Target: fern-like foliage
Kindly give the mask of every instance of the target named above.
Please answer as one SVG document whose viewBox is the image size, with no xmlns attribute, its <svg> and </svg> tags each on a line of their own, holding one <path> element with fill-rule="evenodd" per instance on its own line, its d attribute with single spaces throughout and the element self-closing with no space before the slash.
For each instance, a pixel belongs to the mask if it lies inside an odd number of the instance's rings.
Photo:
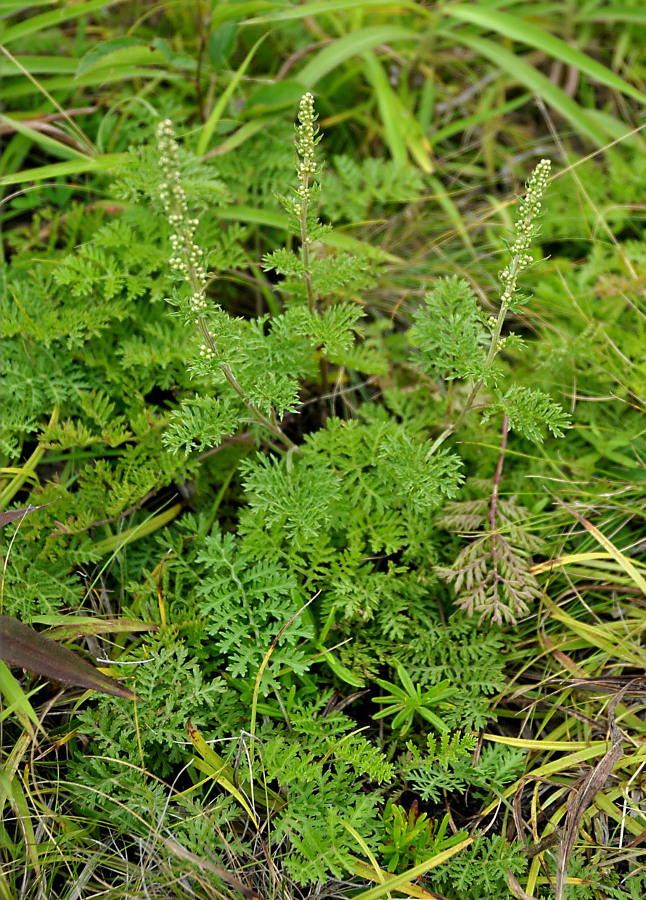
<svg viewBox="0 0 646 900">
<path fill-rule="evenodd" d="M 306 610 L 281 632 L 281 627 L 290 621 L 305 604 L 306 600 L 292 573 L 278 561 L 254 561 L 238 550 L 234 536 L 216 532 L 206 539 L 196 561 L 204 565 L 204 576 L 197 590 L 199 610 L 212 644 L 212 652 L 217 651 L 231 677 L 253 677 L 275 638 L 279 639 L 266 669 L 262 685 L 263 696 L 271 689 L 272 680 L 283 665 L 302 674 L 311 666 L 305 650 L 297 645 L 313 636 L 311 621 Z"/>
<path fill-rule="evenodd" d="M 478 380 L 484 378 L 486 373 L 487 346 L 491 339 L 490 331 L 486 326 L 486 320 L 478 305 L 475 293 L 467 281 L 457 277 L 448 277 L 440 280 L 432 291 L 426 294 L 423 305 L 414 313 L 410 339 L 418 351 L 412 358 L 422 370 L 435 377 L 440 376 L 448 380 L 473 378 Z"/>
<path fill-rule="evenodd" d="M 531 554 L 539 552 L 543 546 L 542 541 L 528 530 L 525 523 L 531 513 L 512 499 L 480 499 L 449 504 L 436 523 L 440 527 L 458 534 L 470 533 L 473 539 L 459 552 L 452 565 L 436 567 L 437 574 L 455 587 L 456 604 L 470 615 L 478 615 L 481 620 L 488 618 L 497 623 L 512 622 L 528 612 L 530 603 L 539 595 L 539 584 L 529 570 L 531 563 Z"/>
<path fill-rule="evenodd" d="M 560 405 L 555 402 L 543 391 L 514 384 L 505 394 L 500 396 L 498 402 L 489 407 L 483 416 L 486 422 L 495 412 L 501 412 L 508 417 L 510 428 L 518 432 L 524 437 L 537 443 L 543 443 L 546 428 L 556 437 L 562 437 L 570 424 L 569 416 Z"/>
</svg>

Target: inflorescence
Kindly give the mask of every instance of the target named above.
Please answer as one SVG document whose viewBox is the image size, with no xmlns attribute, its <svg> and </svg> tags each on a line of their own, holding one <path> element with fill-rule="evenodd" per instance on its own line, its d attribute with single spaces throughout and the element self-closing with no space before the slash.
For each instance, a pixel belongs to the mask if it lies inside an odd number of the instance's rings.
<svg viewBox="0 0 646 900">
<path fill-rule="evenodd" d="M 190 301 L 192 309 L 196 315 L 202 314 L 207 308 L 205 293 L 207 281 L 206 272 L 202 263 L 203 251 L 194 241 L 194 235 L 199 221 L 190 217 L 186 196 L 180 177 L 179 147 L 175 139 L 173 123 L 168 119 L 160 121 L 157 133 L 160 166 L 164 177 L 160 189 L 160 198 L 173 231 L 170 238 L 172 249 L 172 255 L 169 261 L 171 268 L 186 279 L 193 289 Z"/>
<path fill-rule="evenodd" d="M 528 251 L 530 247 L 534 228 L 533 221 L 540 213 L 542 198 L 546 190 L 551 168 L 551 162 L 547 159 L 542 159 L 532 173 L 527 183 L 525 197 L 520 199 L 518 219 L 515 224 L 516 234 L 516 239 L 509 249 L 511 256 L 511 263 L 504 268 L 499 277 L 503 287 L 503 292 L 501 296 L 501 305 L 503 309 L 508 308 L 516 291 L 519 273 L 533 262 L 533 258 Z"/>
<path fill-rule="evenodd" d="M 296 127 L 296 145 L 298 158 L 297 169 L 299 184 L 297 191 L 300 200 L 295 206 L 295 211 L 297 215 L 301 214 L 303 204 L 307 204 L 312 194 L 311 180 L 317 171 L 317 163 L 315 159 L 315 147 L 319 140 L 317 128 L 315 124 L 317 116 L 314 110 L 314 97 L 310 92 L 306 92 L 301 99 L 299 106 L 298 119 L 299 123 Z"/>
</svg>

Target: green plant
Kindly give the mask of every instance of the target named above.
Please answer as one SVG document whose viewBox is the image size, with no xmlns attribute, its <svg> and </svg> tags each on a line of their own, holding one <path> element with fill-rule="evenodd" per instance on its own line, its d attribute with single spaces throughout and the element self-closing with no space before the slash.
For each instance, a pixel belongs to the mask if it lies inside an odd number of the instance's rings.
<svg viewBox="0 0 646 900">
<path fill-rule="evenodd" d="M 643 404 L 643 234 L 634 199 L 644 175 L 640 134 L 624 138 L 644 88 L 636 55 L 644 30 L 631 9 L 494 9 L 401 7 L 385 4 L 216 4 L 188 17 L 182 0 L 135 21 L 130 8 L 91 2 L 35 14 L 10 3 L 1 65 L 5 98 L 3 184 L 15 186 L 0 206 L 9 261 L 3 292 L 2 506 L 52 503 L 24 521 L 3 569 L 4 610 L 64 641 L 79 640 L 137 688 L 136 706 L 102 696 L 76 705 L 14 672 L 45 732 L 23 731 L 22 708 L 2 710 L 1 889 L 26 897 L 133 893 L 302 892 L 301 884 L 343 895 L 349 875 L 389 893 L 387 866 L 394 865 L 407 895 L 421 891 L 407 869 L 416 864 L 427 888 L 453 900 L 508 897 L 508 869 L 528 896 L 550 897 L 552 836 L 578 778 L 604 756 L 604 692 L 641 663 Z M 640 834 L 640 699 L 623 697 L 620 724 L 632 742 L 582 820 L 565 889 L 597 900 L 637 883 L 638 850 L 625 845 Z M 539 164 L 504 265 L 501 236 L 514 227 L 507 200 L 530 155 L 577 162 L 551 177 L 542 233 L 534 227 L 547 167 Z M 447 847 L 433 840 L 448 809 L 451 825 L 490 829 Z M 576 131 L 553 139 L 533 105 L 536 94 Z M 300 101 L 294 191 L 283 196 L 294 166 L 288 114 Z M 328 168 L 318 159 L 314 90 L 326 133 Z M 606 133 L 620 142 L 585 162 L 580 141 L 602 145 Z M 373 699 L 382 687 L 389 695 L 377 716 Z M 611 16 L 627 24 L 615 41 Z M 516 288 L 531 284 L 531 304 Z"/>
<path fill-rule="evenodd" d="M 381 816 L 384 826 L 386 840 L 380 849 L 388 872 L 402 871 L 421 862 L 423 857 L 429 857 L 448 849 L 466 838 L 466 832 L 460 832 L 449 837 L 446 837 L 449 817 L 447 813 L 441 822 L 429 820 L 426 813 L 419 813 L 416 800 L 408 811 L 389 799 Z"/>
<path fill-rule="evenodd" d="M 440 705 L 454 694 L 455 688 L 446 680 L 437 684 L 429 690 L 422 692 L 420 684 L 414 685 L 404 667 L 398 665 L 397 672 L 403 688 L 381 679 L 374 680 L 383 689 L 391 692 L 386 695 L 373 698 L 373 702 L 388 704 L 377 713 L 373 715 L 373 719 L 381 719 L 393 715 L 392 729 L 398 729 L 402 738 L 410 729 L 417 714 L 435 727 L 439 731 L 448 731 L 448 726 L 430 707 Z"/>
</svg>

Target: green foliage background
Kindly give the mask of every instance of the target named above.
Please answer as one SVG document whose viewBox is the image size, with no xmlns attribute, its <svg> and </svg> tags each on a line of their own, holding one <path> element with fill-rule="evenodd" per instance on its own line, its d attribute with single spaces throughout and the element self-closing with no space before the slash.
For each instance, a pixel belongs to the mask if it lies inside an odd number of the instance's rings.
<svg viewBox="0 0 646 900">
<path fill-rule="evenodd" d="M 430 4 L 418 2 L 208 2 L 150 5 L 8 2 L 2 14 L 3 188 L 1 508 L 44 507 L 3 529 L 2 610 L 71 645 L 137 691 L 137 703 L 65 690 L 17 670 L 23 700 L 2 710 L 2 897 L 151 896 L 181 896 L 317 894 L 434 896 L 458 900 L 514 897 L 514 879 L 533 898 L 638 898 L 645 892 L 641 838 L 646 828 L 642 776 L 644 733 L 640 681 L 643 650 L 646 333 L 643 216 L 644 15 L 639 4 Z M 203 252 L 204 283 L 169 263 L 177 252 L 165 204 L 157 132 L 167 118 L 178 136 L 178 171 L 192 225 L 179 224 Z M 546 156 L 553 169 L 513 301 L 501 309 L 499 272 L 512 261 L 525 181 Z M 313 92 L 322 135 L 307 209 L 298 197 L 293 124 L 304 92 Z M 615 716 L 625 752 L 575 821 L 567 803 L 607 752 Z M 23 710 L 35 710 L 45 729 L 35 733 Z"/>
</svg>

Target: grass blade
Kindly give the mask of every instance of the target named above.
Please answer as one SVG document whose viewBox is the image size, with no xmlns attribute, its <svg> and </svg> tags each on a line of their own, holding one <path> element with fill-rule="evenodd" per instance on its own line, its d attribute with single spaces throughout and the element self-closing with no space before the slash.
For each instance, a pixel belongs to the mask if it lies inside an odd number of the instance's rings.
<svg viewBox="0 0 646 900">
<path fill-rule="evenodd" d="M 445 36 L 465 45 L 481 54 L 541 98 L 573 125 L 576 130 L 598 146 L 603 147 L 607 142 L 607 137 L 579 105 L 554 84 L 544 75 L 524 60 L 493 41 L 473 35 L 467 35 L 459 31 L 444 31 Z"/>
<path fill-rule="evenodd" d="M 546 31 L 513 15 L 495 10 L 474 6 L 459 5 L 447 7 L 446 11 L 453 18 L 483 27 L 488 30 L 493 30 L 510 38 L 541 50 L 558 60 L 579 70 L 598 82 L 627 95 L 632 97 L 642 103 L 646 103 L 646 95 L 620 77 L 605 66 Z"/>
<path fill-rule="evenodd" d="M 30 18 L 11 26 L 4 31 L 3 38 L 4 43 L 8 44 L 13 41 L 24 38 L 32 34 L 97 11 L 106 9 L 110 6 L 122 0 L 88 0 L 88 2 L 62 5 L 52 11 Z"/>
<path fill-rule="evenodd" d="M 406 166 L 408 159 L 407 151 L 402 133 L 394 99 L 394 93 L 382 66 L 374 53 L 370 52 L 363 55 L 366 65 L 366 74 L 373 87 L 377 100 L 380 116 L 385 130 L 385 140 L 393 159 L 402 166 Z"/>
<path fill-rule="evenodd" d="M 253 58 L 258 48 L 263 42 L 268 35 L 268 31 L 260 37 L 253 46 L 236 72 L 231 81 L 216 103 L 202 129 L 197 145 L 196 152 L 198 156 L 203 156 L 206 152 L 208 146 L 214 131 L 218 124 L 229 100 L 241 80 Z"/>
<path fill-rule="evenodd" d="M 84 174 L 89 172 L 104 171 L 111 169 L 123 162 L 127 157 L 126 152 L 95 157 L 85 157 L 81 160 L 76 160 L 53 164 L 3 176 L 0 180 L 0 186 L 7 186 L 34 181 L 52 180 L 69 175 Z"/>
<path fill-rule="evenodd" d="M 409 41 L 423 39 L 423 33 L 399 26 L 371 26 L 348 33 L 323 49 L 310 60 L 297 75 L 297 79 L 305 88 L 312 89 L 314 85 L 335 68 L 352 57 L 369 51 L 381 44 L 402 40 Z"/>
</svg>

